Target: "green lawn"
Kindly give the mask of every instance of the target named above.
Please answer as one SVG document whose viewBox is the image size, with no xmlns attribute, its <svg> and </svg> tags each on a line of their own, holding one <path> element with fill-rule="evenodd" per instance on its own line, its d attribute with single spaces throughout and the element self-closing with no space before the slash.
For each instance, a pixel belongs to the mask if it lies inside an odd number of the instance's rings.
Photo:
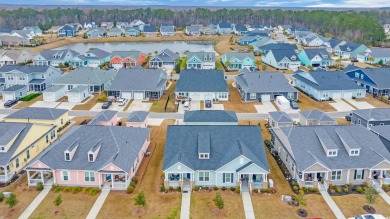
<svg viewBox="0 0 390 219">
<path fill-rule="evenodd" d="M 181 60 L 180 68 L 181 70 L 186 69 L 186 57 L 182 57 L 180 58 Z"/>
<path fill-rule="evenodd" d="M 223 66 L 220 61 L 216 61 L 216 69 L 221 70 L 225 70 Z"/>
</svg>

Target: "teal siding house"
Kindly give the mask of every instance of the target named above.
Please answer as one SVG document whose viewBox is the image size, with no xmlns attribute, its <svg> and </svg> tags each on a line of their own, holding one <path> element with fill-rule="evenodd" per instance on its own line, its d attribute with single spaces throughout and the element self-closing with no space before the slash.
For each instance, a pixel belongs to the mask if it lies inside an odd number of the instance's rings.
<svg viewBox="0 0 390 219">
<path fill-rule="evenodd" d="M 311 66 L 315 68 L 320 67 L 328 67 L 332 65 L 333 61 L 333 60 L 328 53 L 325 48 L 320 48 L 322 49 L 303 49 L 299 54 L 298 52 L 298 57 L 301 61 L 302 65 L 306 66 L 307 67 Z"/>
<path fill-rule="evenodd" d="M 71 62 L 73 66 L 80 67 L 95 67 L 95 68 L 102 64 L 106 62 L 110 62 L 111 53 L 105 51 L 97 48 L 93 48 L 91 49 L 85 53 L 74 58 Z"/>
<path fill-rule="evenodd" d="M 351 42 L 348 42 L 342 45 L 339 45 L 335 47 L 335 54 L 344 59 L 352 59 L 357 58 L 357 56 L 359 53 L 368 52 L 371 50 L 367 47 L 365 45 Z"/>
<path fill-rule="evenodd" d="M 357 54 L 357 59 L 359 62 L 363 62 L 373 64 L 373 63 L 377 64 L 382 63 L 380 64 L 385 64 L 390 61 L 390 49 L 386 48 L 370 48 L 370 52 L 365 52 Z M 369 60 L 371 59 L 372 56 L 373 60 Z"/>
<path fill-rule="evenodd" d="M 192 191 L 195 186 L 236 187 L 240 187 L 242 192 L 248 192 L 252 189 L 268 188 L 268 179 L 269 169 L 264 147 L 259 126 L 213 125 L 175 125 L 173 126 L 168 126 L 167 135 L 167 139 L 165 147 L 163 165 L 163 171 L 165 176 L 164 183 L 165 188 L 174 187 L 181 187 L 183 192 Z"/>
<path fill-rule="evenodd" d="M 222 55 L 221 60 L 222 64 L 227 68 L 228 71 L 242 70 L 240 69 L 246 68 L 250 69 L 255 67 L 255 58 L 252 52 L 230 52 Z"/>
</svg>

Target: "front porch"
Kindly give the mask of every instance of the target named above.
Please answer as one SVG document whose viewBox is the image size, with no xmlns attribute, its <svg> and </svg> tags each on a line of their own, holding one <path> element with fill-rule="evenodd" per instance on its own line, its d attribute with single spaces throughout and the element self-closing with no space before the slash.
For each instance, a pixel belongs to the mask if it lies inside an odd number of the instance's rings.
<svg viewBox="0 0 390 219">
<path fill-rule="evenodd" d="M 6 183 L 10 181 L 11 181 L 15 174 L 15 172 L 13 171 L 8 171 L 7 168 L 3 167 L 0 167 L 0 183 Z"/>
<path fill-rule="evenodd" d="M 380 170 L 376 169 L 374 170 L 370 170 L 369 177 L 369 179 L 372 179 L 372 184 L 377 187 L 381 187 L 383 184 L 390 185 L 390 170 L 382 169 Z"/>
<path fill-rule="evenodd" d="M 307 187 L 317 188 L 321 190 L 325 190 L 328 188 L 329 176 L 329 172 L 327 171 L 318 171 L 316 172 L 303 172 L 299 175 L 298 182 L 300 188 L 304 187 L 308 188 Z"/>
<path fill-rule="evenodd" d="M 182 188 L 182 192 L 191 192 L 194 185 L 194 174 L 193 172 L 183 173 L 175 173 L 171 172 L 169 173 L 165 173 L 164 186 L 167 188 L 171 187 L 175 188 L 180 187 Z"/>
<path fill-rule="evenodd" d="M 265 173 L 259 173 L 261 174 L 255 173 L 238 173 L 238 182 L 241 188 L 241 191 L 244 192 L 250 192 L 254 189 L 258 189 L 259 190 L 263 188 L 268 188 L 268 183 L 267 174 Z"/>
<path fill-rule="evenodd" d="M 102 189 L 122 190 L 126 190 L 129 180 L 127 176 L 127 173 L 120 173 L 100 172 L 99 175 L 99 180 L 101 188 Z"/>
<path fill-rule="evenodd" d="M 55 178 L 53 176 L 53 171 L 51 170 L 46 170 L 30 169 L 26 169 L 27 173 L 28 185 L 31 186 L 35 186 L 39 184 L 37 183 L 41 183 L 44 185 L 51 186 L 56 183 L 55 180 Z"/>
</svg>

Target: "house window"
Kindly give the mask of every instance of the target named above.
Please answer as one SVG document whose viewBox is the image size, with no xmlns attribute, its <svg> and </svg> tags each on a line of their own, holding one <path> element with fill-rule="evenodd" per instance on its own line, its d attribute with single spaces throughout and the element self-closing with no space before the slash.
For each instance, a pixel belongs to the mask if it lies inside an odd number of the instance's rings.
<svg viewBox="0 0 390 219">
<path fill-rule="evenodd" d="M 359 150 L 350 150 L 350 155 L 353 156 L 358 156 L 359 154 Z"/>
<path fill-rule="evenodd" d="M 207 153 L 200 153 L 199 155 L 199 159 L 209 159 L 209 154 Z"/>
<path fill-rule="evenodd" d="M 362 74 L 361 73 L 360 79 L 364 80 L 362 79 L 364 79 L 364 75 Z"/>
<path fill-rule="evenodd" d="M 23 93 L 21 91 L 20 93 L 20 97 L 22 97 Z"/>
<path fill-rule="evenodd" d="M 361 124 L 361 120 L 359 118 L 358 120 L 358 124 Z"/>
<path fill-rule="evenodd" d="M 25 80 L 25 76 L 22 75 L 18 78 L 21 80 Z"/>
<path fill-rule="evenodd" d="M 26 152 L 26 156 L 28 160 L 30 157 L 30 153 L 28 149 Z"/>
<path fill-rule="evenodd" d="M 335 181 L 336 180 L 341 180 L 341 171 L 340 170 L 338 171 L 332 171 L 331 174 L 331 180 Z"/>
<path fill-rule="evenodd" d="M 94 172 L 86 171 L 85 174 L 85 181 L 88 182 L 95 182 L 95 176 Z"/>
<path fill-rule="evenodd" d="M 337 156 L 337 151 L 335 150 L 329 150 L 328 153 L 328 157 L 331 156 Z"/>
<path fill-rule="evenodd" d="M 360 180 L 364 178 L 364 170 L 360 169 L 361 170 L 355 170 L 355 175 L 354 179 L 356 180 Z"/>
<path fill-rule="evenodd" d="M 55 137 L 55 133 L 56 135 L 55 130 L 52 130 L 50 134 L 51 134 L 51 139 L 54 139 Z"/>
<path fill-rule="evenodd" d="M 209 182 L 210 178 L 210 173 L 208 172 L 199 172 L 199 176 L 198 179 L 199 177 L 199 182 Z"/>
<path fill-rule="evenodd" d="M 70 179 L 69 175 L 69 171 L 62 171 L 62 177 L 63 181 L 69 181 Z"/>
<path fill-rule="evenodd" d="M 329 93 L 327 92 L 323 92 L 323 97 L 328 97 L 329 95 Z"/>
<path fill-rule="evenodd" d="M 94 162 L 94 155 L 91 153 L 89 153 L 88 156 L 89 162 Z"/>
<path fill-rule="evenodd" d="M 224 173 L 223 176 L 224 174 L 223 183 L 233 183 L 233 173 Z"/>
<path fill-rule="evenodd" d="M 72 90 L 73 89 L 73 85 L 68 85 L 68 90 Z"/>
<path fill-rule="evenodd" d="M 227 97 L 227 93 L 219 93 L 218 96 L 219 99 L 226 99 Z"/>
<path fill-rule="evenodd" d="M 384 126 L 384 123 L 380 123 L 381 126 Z"/>
<path fill-rule="evenodd" d="M 19 158 L 16 158 L 15 163 L 16 168 L 20 167 L 19 166 Z"/>
<path fill-rule="evenodd" d="M 63 119 L 61 117 L 61 126 L 63 123 Z"/>
<path fill-rule="evenodd" d="M 50 142 L 49 141 L 49 137 L 50 136 L 46 135 L 46 143 Z"/>
<path fill-rule="evenodd" d="M 256 93 L 250 93 L 250 99 L 256 99 Z"/>
<path fill-rule="evenodd" d="M 71 153 L 67 152 L 65 154 L 65 161 L 70 161 L 70 154 Z"/>
<path fill-rule="evenodd" d="M 355 72 L 355 78 L 359 78 L 359 75 L 361 75 L 357 72 Z"/>
<path fill-rule="evenodd" d="M 293 99 L 293 93 L 291 92 L 290 91 L 287 95 L 288 100 L 289 99 Z"/>
<path fill-rule="evenodd" d="M 288 162 L 288 154 L 286 154 L 286 158 L 285 161 Z"/>
<path fill-rule="evenodd" d="M 357 96 L 362 96 L 362 94 L 361 90 L 358 90 L 357 92 Z"/>
</svg>

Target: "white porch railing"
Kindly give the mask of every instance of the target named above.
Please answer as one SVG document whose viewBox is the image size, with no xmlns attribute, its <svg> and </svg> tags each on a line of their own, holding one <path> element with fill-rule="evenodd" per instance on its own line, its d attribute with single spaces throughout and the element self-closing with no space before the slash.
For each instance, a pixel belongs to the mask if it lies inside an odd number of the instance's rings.
<svg viewBox="0 0 390 219">
<path fill-rule="evenodd" d="M 11 180 L 15 173 L 16 172 L 12 171 L 10 172 L 6 175 L 2 174 L 4 175 L 0 175 L 0 182 L 9 182 L 7 181 Z"/>
<path fill-rule="evenodd" d="M 253 184 L 249 183 L 249 191 L 252 196 L 252 185 Z"/>
<path fill-rule="evenodd" d="M 124 182 L 115 182 L 113 183 L 114 189 L 125 188 L 126 188 L 126 183 Z"/>
<path fill-rule="evenodd" d="M 305 187 L 313 187 L 314 182 L 312 181 L 305 181 Z"/>
<path fill-rule="evenodd" d="M 40 179 L 30 179 L 30 185 L 36 185 L 41 182 L 43 181 Z"/>
</svg>

